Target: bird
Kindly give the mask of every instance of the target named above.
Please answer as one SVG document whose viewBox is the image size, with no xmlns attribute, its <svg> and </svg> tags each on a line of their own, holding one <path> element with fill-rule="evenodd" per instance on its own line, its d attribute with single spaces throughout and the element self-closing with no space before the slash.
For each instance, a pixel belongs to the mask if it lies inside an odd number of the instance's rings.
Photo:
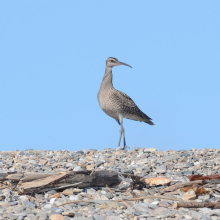
<svg viewBox="0 0 220 220">
<path fill-rule="evenodd" d="M 147 123 L 150 125 L 154 125 L 151 118 L 141 111 L 132 99 L 127 95 L 125 93 L 115 89 L 113 86 L 112 80 L 113 80 L 112 68 L 116 66 L 123 65 L 127 66 L 131 68 L 133 68 L 131 66 L 125 63 L 118 61 L 118 59 L 113 57 L 109 57 L 106 61 L 106 67 L 104 76 L 102 81 L 100 87 L 97 97 L 98 97 L 98 101 L 101 108 L 105 113 L 116 120 L 120 126 L 118 147 L 120 148 L 121 138 L 123 134 L 124 143 L 124 147 L 121 149 L 125 150 L 129 147 L 126 144 L 125 135 L 125 131 L 123 125 L 123 118 L 125 118 L 138 121 Z"/>
</svg>

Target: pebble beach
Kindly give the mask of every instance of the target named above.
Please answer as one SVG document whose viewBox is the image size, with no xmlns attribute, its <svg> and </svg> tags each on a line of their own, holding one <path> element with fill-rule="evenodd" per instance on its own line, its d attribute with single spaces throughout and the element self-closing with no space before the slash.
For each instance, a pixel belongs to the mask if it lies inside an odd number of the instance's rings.
<svg viewBox="0 0 220 220">
<path fill-rule="evenodd" d="M 143 200 L 119 202 L 113 201 L 121 199 L 125 200 L 130 198 L 147 196 L 156 194 L 168 186 L 164 185 L 149 186 L 140 190 L 137 189 L 129 190 L 129 186 L 132 180 L 128 177 L 124 177 L 121 173 L 132 174 L 145 178 L 158 177 L 166 177 L 172 180 L 171 185 L 182 183 L 189 182 L 188 176 L 193 175 L 212 175 L 220 173 L 220 150 L 209 148 L 206 149 L 176 150 L 159 151 L 154 148 L 139 148 L 135 147 L 134 150 L 129 150 L 125 151 L 118 149 L 113 149 L 107 148 L 103 150 L 98 150 L 92 149 L 86 150 L 72 151 L 62 150 L 58 151 L 36 150 L 29 149 L 24 151 L 0 151 L 0 173 L 17 172 L 42 172 L 51 173 L 86 170 L 106 170 L 118 172 L 120 183 L 110 188 L 104 187 L 72 188 L 60 190 L 51 190 L 31 195 L 20 194 L 16 189 L 11 187 L 12 182 L 8 181 L 1 182 L 0 193 L 0 219 L 4 220 L 8 219 L 17 220 L 44 220 L 48 219 L 55 220 L 122 220 L 126 219 L 131 220 L 147 220 L 162 219 L 171 220 L 176 219 L 181 220 L 194 219 L 209 220 L 220 219 L 220 209 L 200 208 L 175 208 L 176 201 L 156 198 L 147 198 Z M 190 193 L 179 190 L 172 194 L 172 198 L 181 199 L 185 201 L 206 202 L 218 202 L 220 199 L 220 184 L 216 183 L 212 185 L 208 184 L 203 187 L 208 193 L 201 195 L 197 195 L 191 191 Z M 85 202 L 61 204 L 76 200 L 92 200 L 92 203 Z"/>
</svg>

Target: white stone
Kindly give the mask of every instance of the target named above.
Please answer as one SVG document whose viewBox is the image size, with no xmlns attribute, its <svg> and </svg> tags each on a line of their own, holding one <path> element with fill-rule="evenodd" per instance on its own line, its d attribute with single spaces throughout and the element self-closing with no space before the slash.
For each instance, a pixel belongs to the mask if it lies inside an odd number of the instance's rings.
<svg viewBox="0 0 220 220">
<path fill-rule="evenodd" d="M 44 207 L 44 209 L 51 209 L 52 207 L 52 205 L 50 204 L 46 204 Z"/>
<path fill-rule="evenodd" d="M 194 191 L 192 189 L 187 192 L 185 193 L 184 194 L 182 198 L 184 200 L 195 200 L 196 199 L 196 195 Z"/>
<path fill-rule="evenodd" d="M 72 201 L 75 200 L 80 200 L 78 195 L 70 195 L 69 199 Z"/>
<path fill-rule="evenodd" d="M 101 195 L 101 200 L 109 200 L 105 195 Z"/>
<path fill-rule="evenodd" d="M 192 219 L 192 216 L 186 215 L 182 215 L 187 219 Z"/>
<path fill-rule="evenodd" d="M 156 152 L 158 150 L 155 148 L 148 148 L 143 150 L 145 151 L 143 152 Z"/>
<path fill-rule="evenodd" d="M 38 163 L 34 160 L 29 160 L 28 163 L 34 164 Z"/>
<path fill-rule="evenodd" d="M 74 171 L 83 171 L 83 170 L 80 166 L 76 166 L 73 170 Z"/>
<path fill-rule="evenodd" d="M 155 201 L 150 204 L 152 204 L 156 205 L 160 202 L 159 201 Z"/>
<path fill-rule="evenodd" d="M 27 196 L 25 195 L 19 197 L 21 201 L 22 200 L 29 200 Z"/>
<path fill-rule="evenodd" d="M 56 199 L 57 198 L 53 198 L 51 199 L 50 200 L 50 204 L 53 205 L 53 204 Z"/>
<path fill-rule="evenodd" d="M 68 163 L 67 162 L 66 167 L 72 167 L 74 165 L 72 163 Z M 80 166 L 80 168 L 81 168 L 81 167 Z"/>
</svg>

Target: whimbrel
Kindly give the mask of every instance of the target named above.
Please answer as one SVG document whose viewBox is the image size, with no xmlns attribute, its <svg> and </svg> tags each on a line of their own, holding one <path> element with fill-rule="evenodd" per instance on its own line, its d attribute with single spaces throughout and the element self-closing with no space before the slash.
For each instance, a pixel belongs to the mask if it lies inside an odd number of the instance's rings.
<svg viewBox="0 0 220 220">
<path fill-rule="evenodd" d="M 99 104 L 102 110 L 108 115 L 116 120 L 121 127 L 120 132 L 118 146 L 120 146 L 121 139 L 122 133 L 123 135 L 124 142 L 124 146 L 123 150 L 127 148 L 125 138 L 125 134 L 123 126 L 123 118 L 126 118 L 142 122 L 142 121 L 148 123 L 149 125 L 153 125 L 155 124 L 151 121 L 152 119 L 142 112 L 130 97 L 124 93 L 115 89 L 113 86 L 112 81 L 113 76 L 112 75 L 112 67 L 121 65 L 125 65 L 130 67 L 133 68 L 131 66 L 125 63 L 117 61 L 119 60 L 110 56 L 106 61 L 106 65 L 105 74 L 102 81 L 99 92 L 98 93 L 98 98 Z"/>
</svg>

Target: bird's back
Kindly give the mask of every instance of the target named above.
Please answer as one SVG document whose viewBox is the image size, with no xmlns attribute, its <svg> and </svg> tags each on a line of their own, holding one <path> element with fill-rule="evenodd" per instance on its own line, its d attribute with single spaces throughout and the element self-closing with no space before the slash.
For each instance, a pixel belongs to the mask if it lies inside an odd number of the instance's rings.
<svg viewBox="0 0 220 220">
<path fill-rule="evenodd" d="M 129 96 L 122 92 L 117 90 L 115 90 L 111 95 L 110 99 L 114 101 L 115 104 L 119 115 L 120 115 L 124 118 L 127 118 L 133 120 L 139 121 L 143 121 L 151 125 L 153 125 L 152 119 L 142 112 L 135 103 Z"/>
<path fill-rule="evenodd" d="M 129 96 L 124 93 L 113 88 L 109 89 L 104 89 L 100 88 L 98 95 L 98 98 L 100 106 L 105 113 L 114 118 L 118 121 L 119 117 L 127 118 L 133 120 L 139 121 L 143 121 L 151 125 L 153 125 L 152 119 L 142 112 L 135 103 Z"/>
</svg>

